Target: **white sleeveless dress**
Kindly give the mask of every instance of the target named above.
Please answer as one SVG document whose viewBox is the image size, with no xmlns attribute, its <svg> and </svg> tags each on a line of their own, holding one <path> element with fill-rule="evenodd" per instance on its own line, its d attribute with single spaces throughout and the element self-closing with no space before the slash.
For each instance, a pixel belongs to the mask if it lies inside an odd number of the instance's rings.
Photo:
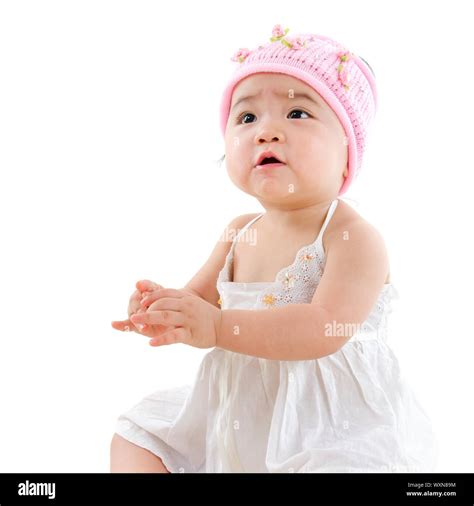
<svg viewBox="0 0 474 506">
<path fill-rule="evenodd" d="M 397 359 L 387 342 L 387 319 L 393 298 L 400 298 L 392 282 L 383 287 L 373 309 L 360 330 L 337 352 L 319 359 L 296 361 L 269 360 L 216 348 L 204 355 L 193 384 L 154 392 L 119 417 L 115 428 L 119 435 L 159 456 L 170 472 L 256 472 L 433 472 L 437 466 L 439 446 L 430 420 L 401 374 Z M 260 310 L 292 303 L 310 303 L 324 270 L 325 256 L 322 241 L 323 234 L 338 203 L 337 198 L 332 202 L 317 240 L 299 250 L 292 265 L 280 270 L 274 282 L 239 283 L 230 281 L 235 242 L 261 215 L 250 221 L 235 238 L 216 282 L 222 309 Z"/>
</svg>

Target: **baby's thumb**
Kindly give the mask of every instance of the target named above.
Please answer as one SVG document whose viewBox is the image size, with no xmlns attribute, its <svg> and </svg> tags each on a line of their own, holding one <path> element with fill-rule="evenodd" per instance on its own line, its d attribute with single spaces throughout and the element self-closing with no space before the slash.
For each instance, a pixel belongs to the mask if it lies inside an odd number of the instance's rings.
<svg viewBox="0 0 474 506">
<path fill-rule="evenodd" d="M 159 288 L 163 288 L 162 286 L 157 284 L 152 281 L 148 280 L 141 280 L 136 283 L 136 288 L 141 291 L 147 291 Z"/>
</svg>

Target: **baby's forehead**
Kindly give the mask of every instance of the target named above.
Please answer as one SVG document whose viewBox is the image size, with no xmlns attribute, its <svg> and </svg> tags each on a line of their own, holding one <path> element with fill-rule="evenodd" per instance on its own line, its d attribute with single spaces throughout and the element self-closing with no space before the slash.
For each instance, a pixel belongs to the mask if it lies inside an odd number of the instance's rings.
<svg viewBox="0 0 474 506">
<path fill-rule="evenodd" d="M 293 97 L 300 93 L 308 95 L 313 98 L 323 107 L 325 102 L 316 90 L 303 81 L 292 76 L 279 73 L 258 73 L 247 77 L 238 82 L 233 91 L 232 96 L 232 105 L 246 97 L 253 97 L 257 100 L 262 97 L 262 94 L 270 94 L 273 98 L 282 100 Z"/>
<path fill-rule="evenodd" d="M 239 81 L 233 90 L 230 111 L 239 111 L 237 103 L 243 101 L 244 99 L 257 100 L 261 99 L 262 94 L 269 94 L 273 100 L 287 101 L 290 99 L 304 97 L 313 101 L 313 106 L 321 119 L 325 119 L 330 124 L 332 124 L 344 134 L 344 129 L 338 117 L 323 97 L 312 87 L 305 82 L 295 77 L 286 74 L 273 72 L 264 72 L 250 75 Z"/>
</svg>

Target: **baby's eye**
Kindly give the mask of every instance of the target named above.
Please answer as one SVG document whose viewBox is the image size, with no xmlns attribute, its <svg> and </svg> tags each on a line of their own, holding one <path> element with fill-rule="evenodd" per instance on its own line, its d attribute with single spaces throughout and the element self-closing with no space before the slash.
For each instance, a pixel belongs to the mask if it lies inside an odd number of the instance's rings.
<svg viewBox="0 0 474 506">
<path fill-rule="evenodd" d="M 241 123 L 242 123 L 242 119 L 248 116 L 255 116 L 251 113 L 246 113 L 242 114 L 239 118 L 238 122 Z"/>
<path fill-rule="evenodd" d="M 309 114 L 302 110 L 297 110 L 299 109 L 295 110 L 294 110 L 289 113 L 290 114 L 291 114 L 295 112 L 300 112 L 307 115 L 309 118 Z"/>
</svg>

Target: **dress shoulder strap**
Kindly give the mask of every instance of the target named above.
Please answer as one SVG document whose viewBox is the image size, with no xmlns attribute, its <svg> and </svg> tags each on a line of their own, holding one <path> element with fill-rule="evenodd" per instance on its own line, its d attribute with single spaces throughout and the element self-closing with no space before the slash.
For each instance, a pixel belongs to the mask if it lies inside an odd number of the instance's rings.
<svg viewBox="0 0 474 506">
<path fill-rule="evenodd" d="M 261 214 L 257 216 L 251 220 L 245 225 L 242 227 L 234 238 L 232 242 L 230 252 L 233 252 L 236 243 L 239 239 L 252 224 L 264 215 L 264 213 L 261 213 Z"/>
<path fill-rule="evenodd" d="M 235 236 L 234 241 L 236 242 L 247 229 L 265 213 L 261 213 L 261 214 L 257 216 L 254 218 L 240 229 L 237 235 Z"/>
<path fill-rule="evenodd" d="M 327 213 L 325 220 L 322 226 L 318 236 L 316 242 L 321 242 L 324 232 L 328 225 L 332 217 L 339 202 L 337 198 L 332 201 L 332 202 Z"/>
</svg>

